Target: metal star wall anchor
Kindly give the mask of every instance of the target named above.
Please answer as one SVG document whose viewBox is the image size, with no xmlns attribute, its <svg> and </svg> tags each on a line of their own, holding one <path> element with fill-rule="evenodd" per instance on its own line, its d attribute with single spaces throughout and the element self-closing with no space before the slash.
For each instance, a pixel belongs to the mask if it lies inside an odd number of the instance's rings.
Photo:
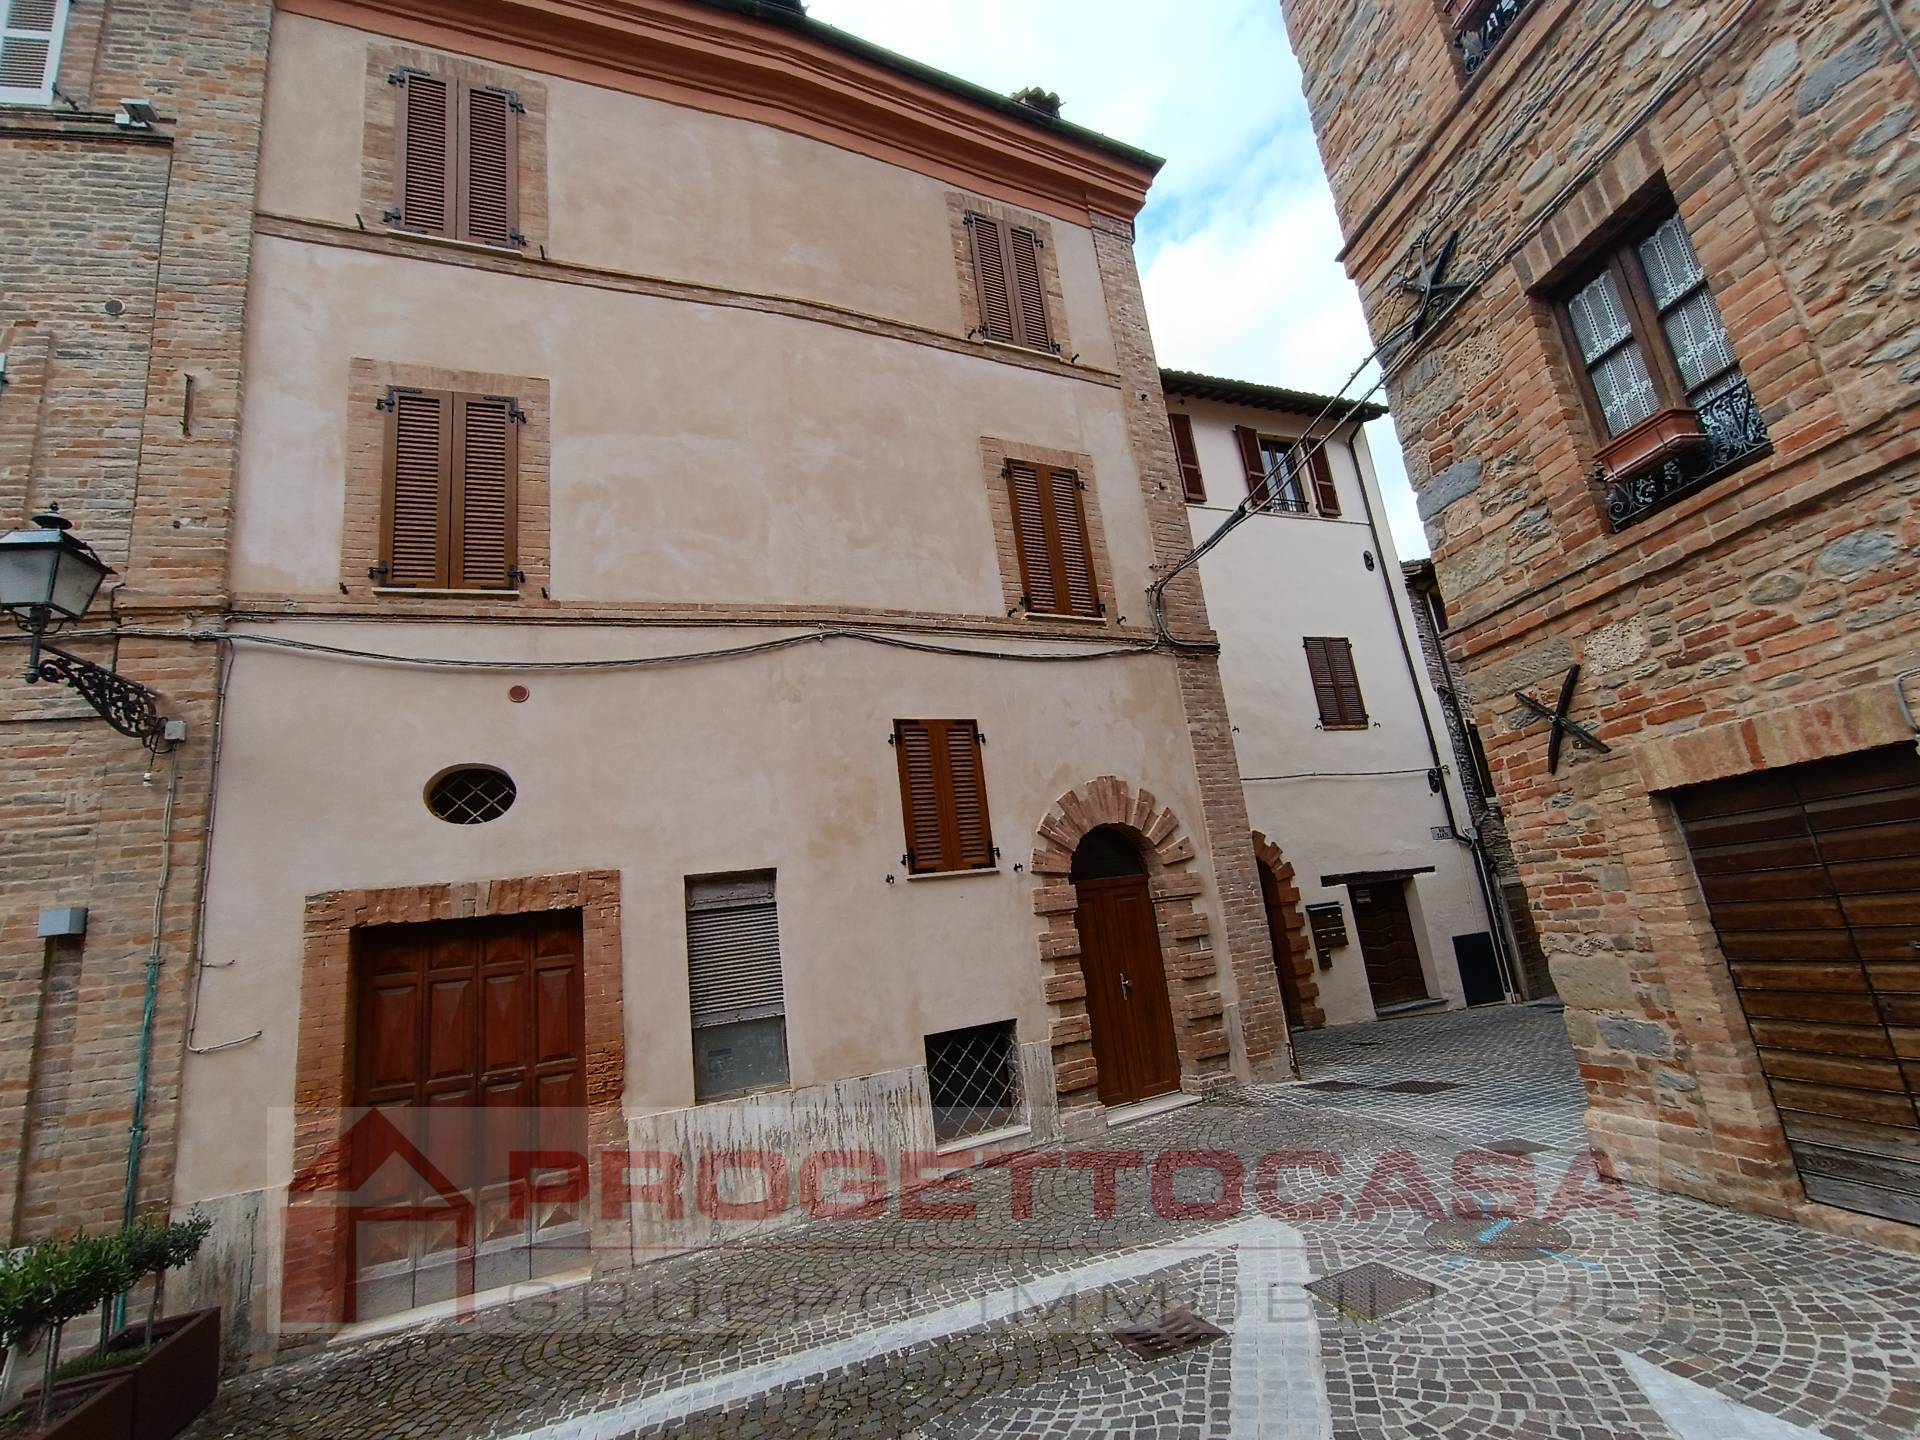
<svg viewBox="0 0 1920 1440">
<path fill-rule="evenodd" d="M 1597 738 L 1589 729 L 1569 718 L 1569 710 L 1580 673 L 1580 665 L 1571 665 L 1563 678 L 1556 707 L 1551 710 L 1525 692 L 1514 691 L 1514 698 L 1535 716 L 1548 721 L 1551 726 L 1548 754 L 1549 773 L 1557 773 L 1564 738 L 1571 738 L 1578 746 L 1604 754 L 1611 753 L 1611 747 Z"/>
<path fill-rule="evenodd" d="M 1420 260 L 1417 276 L 1410 278 L 1400 278 L 1394 282 L 1397 290 L 1417 295 L 1418 301 L 1413 315 L 1387 335 L 1379 347 L 1382 356 L 1389 356 L 1422 335 L 1436 313 L 1445 308 L 1446 303 L 1469 288 L 1467 282 L 1449 281 L 1444 278 L 1454 256 L 1460 233 L 1456 230 L 1449 234 L 1436 258 L 1427 261 L 1428 237 L 1423 235 L 1417 243 Z"/>
</svg>

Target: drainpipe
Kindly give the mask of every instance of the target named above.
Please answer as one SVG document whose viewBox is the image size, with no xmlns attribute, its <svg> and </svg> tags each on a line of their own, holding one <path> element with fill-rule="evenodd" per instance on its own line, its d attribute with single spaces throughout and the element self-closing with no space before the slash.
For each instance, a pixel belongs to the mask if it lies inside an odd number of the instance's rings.
<svg viewBox="0 0 1920 1440">
<path fill-rule="evenodd" d="M 1358 422 L 1348 428 L 1341 439 L 1356 472 L 1367 525 L 1387 593 L 1388 606 L 1414 695 L 1434 774 L 1440 783 L 1438 792 L 1446 819 L 1449 838 L 1468 847 L 1489 934 L 1493 937 L 1497 961 L 1509 997 L 1517 997 L 1513 964 L 1504 929 L 1499 922 L 1489 879 L 1489 866 L 1476 827 L 1470 836 L 1460 832 L 1446 781 L 1446 772 L 1421 687 L 1421 670 L 1417 667 L 1399 607 L 1396 581 L 1387 563 L 1365 475 L 1360 465 L 1354 439 Z"/>
</svg>

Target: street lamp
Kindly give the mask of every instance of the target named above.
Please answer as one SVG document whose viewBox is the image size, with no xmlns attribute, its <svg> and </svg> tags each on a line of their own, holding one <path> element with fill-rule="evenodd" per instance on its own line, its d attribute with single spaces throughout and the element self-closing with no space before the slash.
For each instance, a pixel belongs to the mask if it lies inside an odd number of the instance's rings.
<svg viewBox="0 0 1920 1440">
<path fill-rule="evenodd" d="M 31 638 L 25 678 L 29 684 L 48 679 L 71 686 L 117 731 L 140 740 L 151 749 L 178 737 L 167 732 L 178 724 L 159 717 L 152 691 L 105 668 L 46 643 L 46 632 L 85 615 L 106 576 L 114 573 L 89 545 L 71 533 L 71 523 L 54 508 L 34 518 L 34 526 L 0 535 L 0 605 Z"/>
</svg>

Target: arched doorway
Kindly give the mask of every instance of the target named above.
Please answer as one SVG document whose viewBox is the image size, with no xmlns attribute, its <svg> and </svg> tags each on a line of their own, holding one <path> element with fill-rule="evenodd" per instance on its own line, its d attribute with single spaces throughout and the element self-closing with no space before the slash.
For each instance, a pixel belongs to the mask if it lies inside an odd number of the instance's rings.
<svg viewBox="0 0 1920 1440">
<path fill-rule="evenodd" d="M 1282 1003 L 1287 1025 L 1290 1031 L 1303 1028 L 1303 1004 L 1285 925 L 1282 918 L 1283 906 L 1278 879 L 1272 867 L 1260 861 L 1257 866 L 1260 877 L 1263 905 L 1282 996 Z"/>
<path fill-rule="evenodd" d="M 1179 1058 L 1163 960 L 1145 864 L 1133 842 L 1115 826 L 1099 826 L 1088 833 L 1074 850 L 1070 874 L 1077 902 L 1076 919 L 1100 1101 L 1108 1105 L 1120 1105 L 1177 1090 L 1180 1086 Z"/>
</svg>

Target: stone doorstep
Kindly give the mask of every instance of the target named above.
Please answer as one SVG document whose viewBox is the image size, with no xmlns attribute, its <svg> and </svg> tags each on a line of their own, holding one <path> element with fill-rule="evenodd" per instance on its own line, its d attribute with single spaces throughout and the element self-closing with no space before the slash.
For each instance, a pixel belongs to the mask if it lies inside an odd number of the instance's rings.
<svg viewBox="0 0 1920 1440">
<path fill-rule="evenodd" d="M 1106 1114 L 1108 1131 L 1121 1128 L 1200 1103 L 1206 1098 L 1202 1095 L 1177 1091 L 1120 1106 L 1108 1107 Z"/>
<path fill-rule="evenodd" d="M 534 1280 L 495 1288 L 466 1297 L 455 1298 L 345 1326 L 329 1336 L 325 1343 L 327 1350 L 419 1328 L 436 1321 L 464 1316 L 545 1296 L 563 1290 L 584 1286 L 593 1280 L 593 1270 L 581 1268 Z"/>
<path fill-rule="evenodd" d="M 1428 997 L 1420 1000 L 1401 1002 L 1388 1006 L 1376 1008 L 1375 1016 L 1377 1020 L 1386 1020 L 1414 1014 L 1420 1014 L 1447 1007 L 1449 1003 L 1444 997 Z"/>
</svg>

